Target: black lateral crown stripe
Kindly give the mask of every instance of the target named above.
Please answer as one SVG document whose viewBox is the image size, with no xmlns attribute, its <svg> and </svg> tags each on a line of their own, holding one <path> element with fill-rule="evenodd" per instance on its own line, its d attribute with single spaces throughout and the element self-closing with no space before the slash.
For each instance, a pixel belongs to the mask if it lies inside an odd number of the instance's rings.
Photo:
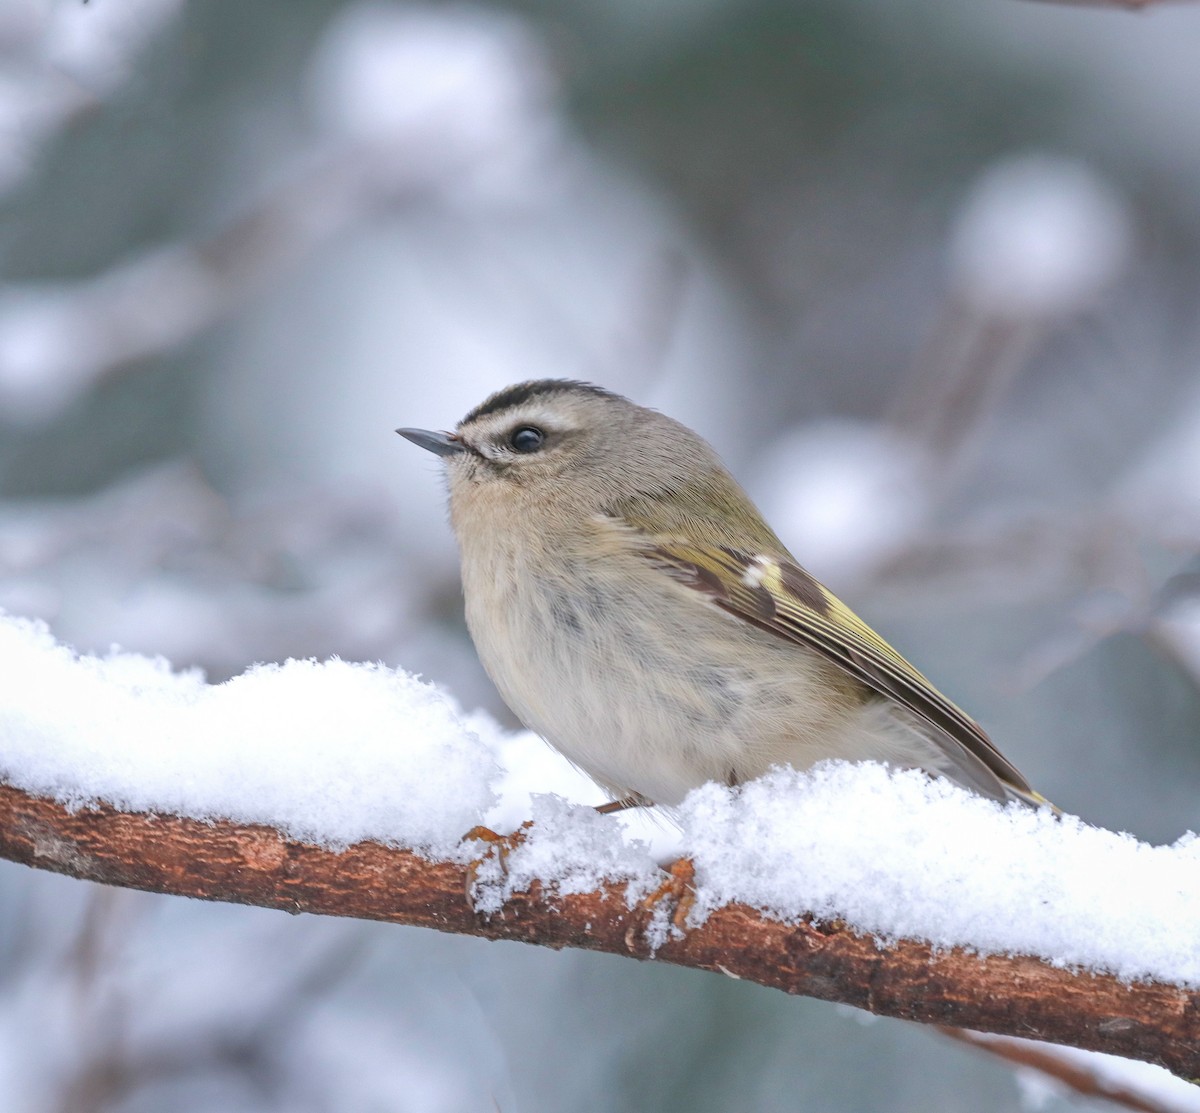
<svg viewBox="0 0 1200 1113">
<path fill-rule="evenodd" d="M 568 380 L 547 379 L 523 382 L 504 389 L 492 395 L 466 415 L 460 424 L 467 424 L 480 418 L 524 403 L 539 396 L 565 392 L 579 392 L 604 397 L 616 397 L 611 391 L 587 382 Z"/>
</svg>

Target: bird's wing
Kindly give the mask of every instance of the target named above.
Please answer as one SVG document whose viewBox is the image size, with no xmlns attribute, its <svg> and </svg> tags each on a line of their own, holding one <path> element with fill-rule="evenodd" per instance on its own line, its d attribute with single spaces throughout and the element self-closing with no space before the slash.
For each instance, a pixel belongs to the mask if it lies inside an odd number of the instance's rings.
<svg viewBox="0 0 1200 1113">
<path fill-rule="evenodd" d="M 1046 802 L 994 746 L 984 731 L 844 604 L 792 560 L 750 553 L 726 546 L 701 544 L 680 538 L 642 536 L 647 540 L 642 554 L 670 576 L 734 617 L 822 654 L 865 685 L 907 709 L 929 728 L 929 736 L 940 745 L 966 780 L 983 793 L 1002 800 L 1012 795 L 1035 805 Z"/>
</svg>

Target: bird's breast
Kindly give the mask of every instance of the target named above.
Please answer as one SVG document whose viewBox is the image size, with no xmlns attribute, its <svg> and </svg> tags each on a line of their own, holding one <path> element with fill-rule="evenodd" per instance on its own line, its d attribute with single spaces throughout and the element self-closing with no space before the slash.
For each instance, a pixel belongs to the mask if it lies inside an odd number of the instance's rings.
<svg viewBox="0 0 1200 1113">
<path fill-rule="evenodd" d="M 665 576 L 635 552 L 548 558 L 535 546 L 492 544 L 462 550 L 468 625 L 483 664 L 506 702 L 524 723 L 616 795 L 637 792 L 660 803 L 677 804 L 690 789 L 707 780 L 735 781 L 760 774 L 777 757 L 777 740 L 795 735 L 815 706 L 802 650 L 736 621 Z"/>
</svg>

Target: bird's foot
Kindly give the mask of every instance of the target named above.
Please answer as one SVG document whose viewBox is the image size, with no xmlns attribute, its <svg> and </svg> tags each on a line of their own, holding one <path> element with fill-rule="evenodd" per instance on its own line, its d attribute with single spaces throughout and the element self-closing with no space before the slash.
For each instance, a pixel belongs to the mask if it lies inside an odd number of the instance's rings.
<svg viewBox="0 0 1200 1113">
<path fill-rule="evenodd" d="M 467 867 L 465 883 L 465 890 L 468 901 L 472 901 L 479 879 L 480 871 L 486 866 L 491 866 L 494 862 L 501 877 L 507 874 L 507 860 L 510 854 L 525 841 L 533 825 L 532 820 L 527 820 L 514 831 L 506 835 L 502 835 L 484 825 L 477 825 L 463 835 L 462 841 L 480 841 L 486 844 L 486 849 L 480 857 L 471 861 Z"/>
<path fill-rule="evenodd" d="M 683 856 L 666 867 L 667 875 L 655 890 L 639 901 L 634 910 L 635 914 L 625 935 L 626 945 L 631 953 L 648 950 L 651 956 L 674 936 L 681 937 L 687 930 L 687 919 L 696 903 L 696 895 L 694 886 L 695 868 L 692 859 Z"/>
</svg>

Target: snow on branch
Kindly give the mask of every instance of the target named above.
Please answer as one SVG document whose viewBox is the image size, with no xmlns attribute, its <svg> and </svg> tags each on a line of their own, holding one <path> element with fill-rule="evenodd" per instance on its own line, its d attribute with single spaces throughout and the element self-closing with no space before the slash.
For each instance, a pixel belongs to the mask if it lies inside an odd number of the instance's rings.
<svg viewBox="0 0 1200 1113">
<path fill-rule="evenodd" d="M 783 769 L 736 789 L 704 785 L 658 828 L 642 814 L 604 817 L 586 804 L 595 790 L 532 734 L 507 734 L 482 715 L 465 716 L 443 692 L 398 670 L 337 661 L 258 666 L 220 685 L 131 653 L 83 657 L 56 642 L 44 625 L 0 615 L 0 857 L 117 886 L 278 908 L 391 921 L 486 937 L 592 949 L 688 965 L 912 1020 L 1055 1042 L 1158 1063 L 1185 1077 L 1200 1076 L 1200 840 L 1190 832 L 1165 847 L 1017 805 L 1004 808 L 939 780 L 874 764 L 829 763 L 804 773 Z M 505 832 L 531 817 L 534 823 L 503 865 L 462 834 L 481 822 Z M 664 881 L 658 861 L 681 854 L 695 863 L 688 903 L 646 900 Z"/>
<path fill-rule="evenodd" d="M 527 892 L 513 893 L 494 915 L 476 913 L 466 893 L 468 867 L 367 841 L 337 852 L 285 838 L 274 828 L 122 812 L 107 806 L 75 810 L 4 785 L 0 789 L 0 854 L 14 861 L 104 883 L 192 897 L 246 903 L 289 911 L 368 918 L 484 937 L 647 957 L 645 912 L 629 906 L 623 883 L 584 893 L 554 892 L 535 881 Z M 657 960 L 714 971 L 798 994 L 847 1003 L 883 1015 L 1057 1042 L 1157 1062 L 1184 1076 L 1200 1076 L 1200 994 L 1182 987 L 1153 982 L 1127 983 L 1112 976 L 1074 972 L 1028 956 L 977 955 L 961 948 L 942 950 L 908 939 L 882 945 L 840 923 L 781 923 L 736 902 L 714 910 L 703 924 L 663 943 L 654 956 Z"/>
</svg>

